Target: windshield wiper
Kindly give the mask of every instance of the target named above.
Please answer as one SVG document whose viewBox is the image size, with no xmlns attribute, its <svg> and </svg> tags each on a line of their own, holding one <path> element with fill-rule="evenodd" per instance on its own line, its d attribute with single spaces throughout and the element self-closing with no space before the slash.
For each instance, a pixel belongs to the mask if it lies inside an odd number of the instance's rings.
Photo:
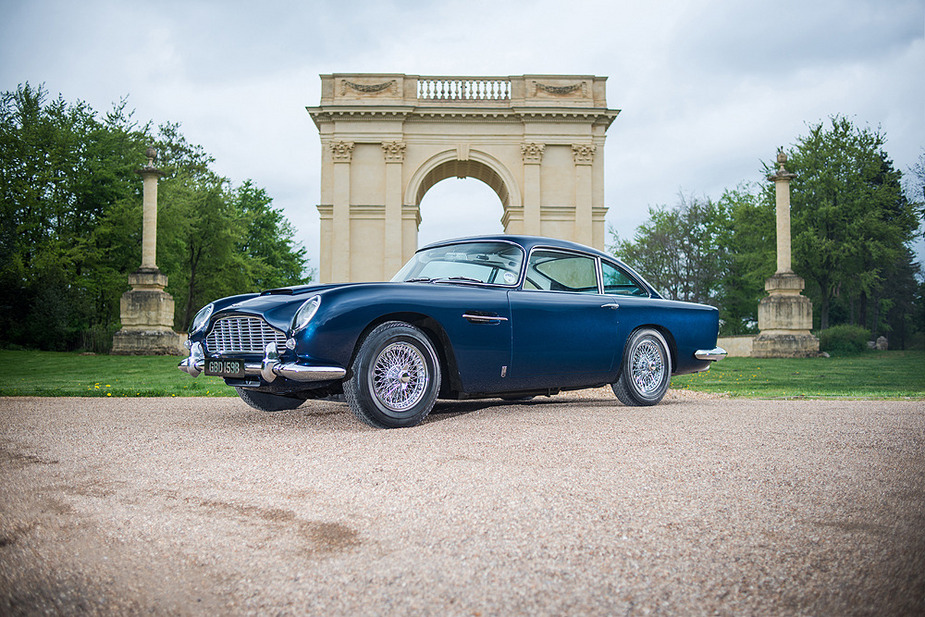
<svg viewBox="0 0 925 617">
<path fill-rule="evenodd" d="M 437 279 L 435 279 L 427 277 L 416 277 L 418 278 L 413 278 L 404 280 L 403 282 L 432 282 Z"/>
<path fill-rule="evenodd" d="M 485 284 L 482 280 L 469 277 L 461 276 L 454 276 L 450 277 L 443 277 L 439 279 L 436 279 L 436 282 L 451 281 L 471 282 L 474 283 Z"/>
</svg>

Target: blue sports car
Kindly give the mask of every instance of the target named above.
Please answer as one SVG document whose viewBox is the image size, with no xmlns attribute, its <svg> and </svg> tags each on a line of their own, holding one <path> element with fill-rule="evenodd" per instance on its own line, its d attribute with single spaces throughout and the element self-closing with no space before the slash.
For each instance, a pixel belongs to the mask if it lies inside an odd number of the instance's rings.
<svg viewBox="0 0 925 617">
<path fill-rule="evenodd" d="M 355 417 L 373 427 L 414 427 L 428 415 L 438 398 L 455 399 L 491 397 L 518 399 L 610 384 L 617 398 L 626 405 L 655 405 L 666 395 L 671 375 L 702 371 L 727 354 L 717 346 L 718 310 L 712 306 L 665 300 L 638 273 L 605 253 L 570 242 L 538 237 L 497 235 L 438 242 L 420 249 L 390 282 L 296 286 L 229 297 L 212 302 L 197 313 L 189 329 L 189 355 L 178 367 L 195 378 L 202 372 L 222 377 L 249 406 L 266 411 L 294 409 L 308 399 L 343 395 Z"/>
</svg>

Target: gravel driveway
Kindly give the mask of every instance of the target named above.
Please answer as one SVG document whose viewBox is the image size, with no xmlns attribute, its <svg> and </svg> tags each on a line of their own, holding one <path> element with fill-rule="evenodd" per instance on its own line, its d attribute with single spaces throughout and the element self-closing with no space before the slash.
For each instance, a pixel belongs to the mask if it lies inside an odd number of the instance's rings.
<svg viewBox="0 0 925 617">
<path fill-rule="evenodd" d="M 921 401 L 761 401 L 674 396 L 655 408 L 622 408 L 612 396 L 559 397 L 515 404 L 486 401 L 446 403 L 419 428 L 387 431 L 366 428 L 338 402 L 311 403 L 298 410 L 269 414 L 253 411 L 236 399 L 0 399 L 0 614 L 469 615 L 925 615 L 925 404 Z"/>
</svg>

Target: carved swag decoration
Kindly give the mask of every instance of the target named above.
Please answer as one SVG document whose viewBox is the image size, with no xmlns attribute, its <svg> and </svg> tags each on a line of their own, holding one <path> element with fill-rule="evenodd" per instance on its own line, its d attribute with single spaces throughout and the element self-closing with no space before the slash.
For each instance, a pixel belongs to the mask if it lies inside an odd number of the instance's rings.
<svg viewBox="0 0 925 617">
<path fill-rule="evenodd" d="M 365 94 L 373 94 L 383 92 L 387 90 L 396 83 L 394 80 L 378 84 L 358 84 L 347 80 L 343 80 L 343 93 L 346 93 L 346 89 L 349 88 L 357 92 Z"/>
<path fill-rule="evenodd" d="M 583 88 L 584 84 L 581 83 L 563 86 L 555 86 L 534 82 L 538 92 L 540 91 L 559 96 L 565 96 L 579 91 L 583 94 Z"/>
</svg>

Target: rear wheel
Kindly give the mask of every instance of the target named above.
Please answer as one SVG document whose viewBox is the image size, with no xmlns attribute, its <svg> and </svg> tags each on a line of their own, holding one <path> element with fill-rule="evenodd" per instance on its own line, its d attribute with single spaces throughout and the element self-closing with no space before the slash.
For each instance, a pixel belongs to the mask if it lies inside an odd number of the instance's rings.
<svg viewBox="0 0 925 617">
<path fill-rule="evenodd" d="M 620 377 L 612 385 L 613 392 L 624 405 L 633 406 L 647 406 L 654 405 L 661 401 L 668 389 L 671 372 L 671 360 L 665 338 L 655 329 L 639 329 L 630 336 L 622 362 Z"/>
<path fill-rule="evenodd" d="M 246 403 L 253 408 L 261 411 L 270 412 L 289 410 L 298 408 L 304 401 L 303 399 L 271 394 L 249 390 L 237 386 L 235 389 L 239 397 Z"/>
<path fill-rule="evenodd" d="M 419 424 L 433 408 L 439 391 L 441 378 L 440 367 L 436 352 L 428 337 L 419 329 L 407 323 L 394 321 L 384 323 L 372 330 L 361 344 L 352 366 L 352 376 L 344 382 L 344 394 L 352 413 L 363 422 L 377 428 L 392 428 L 409 427 Z"/>
</svg>

